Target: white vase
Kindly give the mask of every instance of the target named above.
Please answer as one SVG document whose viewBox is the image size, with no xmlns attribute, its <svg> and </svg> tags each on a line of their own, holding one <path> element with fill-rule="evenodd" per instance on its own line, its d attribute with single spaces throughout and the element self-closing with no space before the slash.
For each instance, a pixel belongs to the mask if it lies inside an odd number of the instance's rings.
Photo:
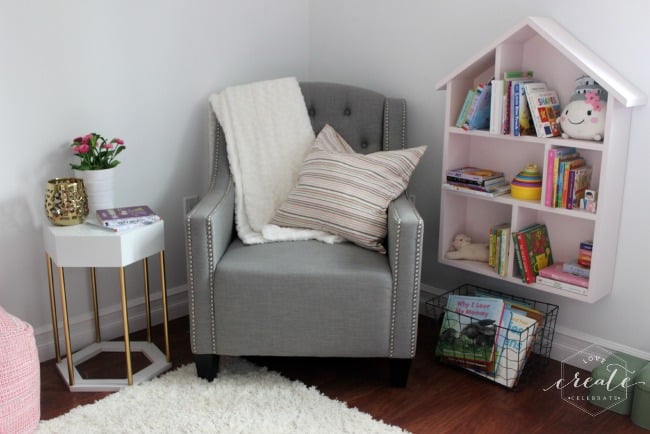
<svg viewBox="0 0 650 434">
<path fill-rule="evenodd" d="M 89 213 L 88 217 L 92 219 L 96 217 L 96 211 L 99 209 L 114 208 L 114 177 L 115 169 L 87 170 L 78 170 L 74 169 L 73 171 L 76 178 L 80 178 L 84 181 L 84 185 L 88 200 Z"/>
</svg>

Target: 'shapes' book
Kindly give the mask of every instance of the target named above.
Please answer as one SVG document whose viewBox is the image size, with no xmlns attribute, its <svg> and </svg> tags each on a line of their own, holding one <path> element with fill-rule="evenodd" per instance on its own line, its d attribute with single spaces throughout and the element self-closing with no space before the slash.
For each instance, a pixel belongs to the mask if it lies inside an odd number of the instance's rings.
<svg viewBox="0 0 650 434">
<path fill-rule="evenodd" d="M 503 299 L 485 297 L 467 296 L 453 294 L 448 297 L 447 305 L 441 328 L 436 353 L 439 356 L 472 362 L 486 368 L 494 361 L 495 347 L 495 342 L 498 326 L 500 325 L 505 305 Z"/>
<path fill-rule="evenodd" d="M 139 206 L 134 206 L 96 210 L 97 220 L 104 226 L 109 227 L 114 227 L 126 225 L 131 225 L 139 223 L 152 223 L 161 220 L 161 217 L 152 211 L 151 208 L 145 205 L 137 205 Z"/>
<path fill-rule="evenodd" d="M 527 94 L 531 117 L 532 117 L 536 132 L 538 137 L 553 137 L 561 135 L 561 130 L 559 124 L 559 119 L 561 112 L 560 101 L 555 90 L 548 90 L 542 90 L 532 91 Z"/>
</svg>

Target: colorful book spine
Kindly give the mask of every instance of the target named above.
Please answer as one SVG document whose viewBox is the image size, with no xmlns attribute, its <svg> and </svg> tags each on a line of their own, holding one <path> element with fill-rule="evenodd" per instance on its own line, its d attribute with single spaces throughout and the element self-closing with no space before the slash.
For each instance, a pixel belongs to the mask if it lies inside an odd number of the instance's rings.
<svg viewBox="0 0 650 434">
<path fill-rule="evenodd" d="M 552 207 L 553 191 L 554 184 L 553 179 L 553 175 L 555 156 L 558 150 L 555 148 L 550 148 L 547 154 L 547 161 L 545 193 L 544 202 L 546 207 Z"/>
<path fill-rule="evenodd" d="M 575 148 L 571 147 L 569 148 L 557 148 L 553 165 L 553 173 L 552 182 L 553 187 L 552 206 L 557 207 L 558 184 L 560 176 L 560 163 L 565 160 L 579 156 Z"/>
<path fill-rule="evenodd" d="M 529 247 L 527 246 L 526 235 L 522 232 L 517 232 L 516 235 L 516 240 L 520 253 L 523 270 L 522 281 L 526 283 L 531 283 L 535 281 L 535 277 L 529 255 L 528 256 Z"/>
</svg>

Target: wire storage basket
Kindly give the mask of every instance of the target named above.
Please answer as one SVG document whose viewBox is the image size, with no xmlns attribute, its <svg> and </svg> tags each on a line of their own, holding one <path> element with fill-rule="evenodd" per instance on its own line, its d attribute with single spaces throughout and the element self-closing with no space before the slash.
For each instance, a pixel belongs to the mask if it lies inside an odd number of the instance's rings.
<svg viewBox="0 0 650 434">
<path fill-rule="evenodd" d="M 440 361 L 444 363 L 459 366 L 475 374 L 512 389 L 527 382 L 534 373 L 545 369 L 549 364 L 559 306 L 535 300 L 511 295 L 501 292 L 472 285 L 466 284 L 425 301 L 426 313 L 435 319 L 437 337 L 434 348 Z M 503 300 L 503 314 L 499 316 L 500 320 L 489 320 L 481 316 L 480 309 L 459 309 L 458 303 L 468 302 L 479 307 L 488 306 L 493 299 Z"/>
</svg>

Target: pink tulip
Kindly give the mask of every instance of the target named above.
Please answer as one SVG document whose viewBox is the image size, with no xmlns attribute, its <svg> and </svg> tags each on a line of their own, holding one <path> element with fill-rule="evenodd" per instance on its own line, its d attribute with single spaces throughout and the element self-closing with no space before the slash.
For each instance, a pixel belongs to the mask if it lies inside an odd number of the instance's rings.
<svg viewBox="0 0 650 434">
<path fill-rule="evenodd" d="M 84 136 L 83 137 L 81 141 L 83 146 L 84 145 L 87 144 L 89 141 L 91 137 L 91 134 L 88 134 Z"/>
<path fill-rule="evenodd" d="M 119 145 L 123 145 L 124 143 L 125 142 L 121 139 L 119 138 L 115 138 L 111 141 L 114 143 L 117 143 Z"/>
<path fill-rule="evenodd" d="M 82 143 L 82 144 L 78 146 L 78 152 L 84 154 L 88 153 L 90 150 L 90 146 L 86 143 Z"/>
<path fill-rule="evenodd" d="M 110 143 L 104 143 L 102 146 L 102 148 L 107 149 L 113 149 L 113 145 Z"/>
</svg>

